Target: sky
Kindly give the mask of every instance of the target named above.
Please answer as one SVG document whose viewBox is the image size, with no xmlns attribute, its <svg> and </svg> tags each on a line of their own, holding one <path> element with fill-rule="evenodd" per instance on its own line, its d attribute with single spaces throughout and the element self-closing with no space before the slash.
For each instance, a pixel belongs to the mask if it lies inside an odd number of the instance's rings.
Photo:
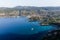
<svg viewBox="0 0 60 40">
<path fill-rule="evenodd" d="M 0 7 L 9 7 L 22 6 L 32 6 L 41 7 L 52 6 L 56 6 L 54 7 L 59 6 L 60 6 L 60 0 L 0 0 Z"/>
</svg>

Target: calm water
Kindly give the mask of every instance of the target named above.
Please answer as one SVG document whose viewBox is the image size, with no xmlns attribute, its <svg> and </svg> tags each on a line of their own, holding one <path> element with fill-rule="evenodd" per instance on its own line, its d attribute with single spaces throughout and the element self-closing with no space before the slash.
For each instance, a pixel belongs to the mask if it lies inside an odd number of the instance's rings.
<svg viewBox="0 0 60 40">
<path fill-rule="evenodd" d="M 2 34 L 12 33 L 17 34 L 33 34 L 44 31 L 49 30 L 55 29 L 53 28 L 55 27 L 48 25 L 50 26 L 40 26 L 38 22 L 29 22 L 28 18 L 24 17 L 20 17 L 18 18 L 0 18 L 0 34 Z"/>
</svg>

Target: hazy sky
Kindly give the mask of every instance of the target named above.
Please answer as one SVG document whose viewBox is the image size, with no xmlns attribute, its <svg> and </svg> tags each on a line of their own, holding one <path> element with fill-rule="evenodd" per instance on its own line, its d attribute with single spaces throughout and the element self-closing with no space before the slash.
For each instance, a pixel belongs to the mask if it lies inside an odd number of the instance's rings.
<svg viewBox="0 0 60 40">
<path fill-rule="evenodd" d="M 21 6 L 39 6 L 37 7 L 46 6 L 60 6 L 60 0 L 0 0 L 0 7 L 8 7 Z"/>
</svg>

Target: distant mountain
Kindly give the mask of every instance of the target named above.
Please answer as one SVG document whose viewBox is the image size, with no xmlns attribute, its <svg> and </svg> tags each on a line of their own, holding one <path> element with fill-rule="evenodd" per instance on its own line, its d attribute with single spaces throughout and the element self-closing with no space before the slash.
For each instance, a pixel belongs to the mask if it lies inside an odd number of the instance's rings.
<svg viewBox="0 0 60 40">
<path fill-rule="evenodd" d="M 17 6 L 12 8 L 6 7 L 0 7 L 0 10 L 4 9 L 2 10 L 7 9 L 20 9 L 18 10 L 23 9 L 28 9 L 33 10 L 31 9 L 36 10 L 41 10 L 39 9 L 48 10 L 60 10 L 60 7 L 40 7 L 28 6 Z"/>
<path fill-rule="evenodd" d="M 17 6 L 13 8 L 20 9 L 28 9 L 33 10 L 31 9 L 36 10 L 41 10 L 39 9 L 46 10 L 60 10 L 60 7 L 39 7 L 27 6 Z"/>
<path fill-rule="evenodd" d="M 26 6 L 18 6 L 14 7 L 15 9 L 24 10 L 40 10 L 40 7 L 36 7 Z"/>
<path fill-rule="evenodd" d="M 12 8 L 6 7 L 0 7 L 0 13 L 1 11 L 5 11 L 16 10 L 27 10 L 29 11 L 32 10 L 40 12 L 38 11 L 42 10 L 49 10 L 47 11 L 56 10 L 60 10 L 60 7 L 40 7 L 28 6 L 17 6 Z"/>
</svg>

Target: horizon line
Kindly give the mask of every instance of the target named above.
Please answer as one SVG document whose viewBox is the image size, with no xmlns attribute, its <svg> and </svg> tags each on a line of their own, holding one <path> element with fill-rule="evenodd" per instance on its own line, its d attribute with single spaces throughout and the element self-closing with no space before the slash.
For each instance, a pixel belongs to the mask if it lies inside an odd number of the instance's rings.
<svg viewBox="0 0 60 40">
<path fill-rule="evenodd" d="M 22 7 L 60 7 L 60 6 L 21 6 Z M 13 7 L 9 6 L 11 7 L 7 6 L 0 6 L 1 7 L 6 7 L 11 8 L 20 6 L 20 5 L 16 6 L 11 6 Z"/>
</svg>

